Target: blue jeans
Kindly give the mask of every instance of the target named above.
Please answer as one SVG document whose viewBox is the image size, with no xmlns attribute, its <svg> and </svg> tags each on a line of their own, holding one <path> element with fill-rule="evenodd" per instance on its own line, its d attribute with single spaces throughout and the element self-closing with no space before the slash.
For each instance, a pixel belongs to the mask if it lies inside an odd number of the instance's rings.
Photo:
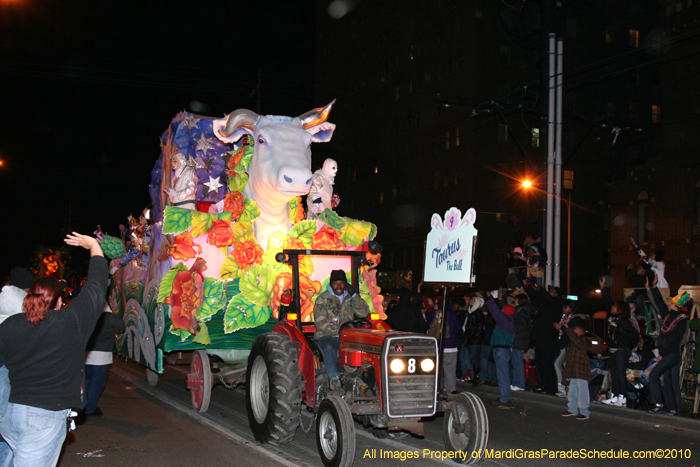
<svg viewBox="0 0 700 467">
<path fill-rule="evenodd" d="M 524 367 L 523 356 L 524 350 L 512 349 L 511 350 L 510 373 L 512 385 L 525 390 L 525 376 Z"/>
<path fill-rule="evenodd" d="M 317 340 L 317 342 L 322 352 L 326 370 L 326 372 L 329 378 L 333 376 L 339 376 L 339 372 L 337 364 L 338 362 L 339 341 L 335 337 L 325 336 Z"/>
<path fill-rule="evenodd" d="M 58 461 L 62 445 L 67 433 L 67 416 L 70 409 L 65 409 L 57 411 L 51 411 L 19 404 L 9 403 L 5 416 L 0 424 L 0 433 L 14 452 L 14 467 L 55 466 Z"/>
<path fill-rule="evenodd" d="M 493 351 L 498 381 L 498 385 L 501 402 L 509 402 L 511 397 L 510 382 L 510 372 L 511 352 L 511 348 L 494 348 Z"/>
<path fill-rule="evenodd" d="M 465 343 L 461 346 L 459 355 L 460 363 L 460 369 L 461 371 L 460 378 L 465 376 L 472 367 L 469 346 Z"/>
<path fill-rule="evenodd" d="M 663 357 L 654 367 L 649 376 L 650 401 L 654 404 L 663 404 L 667 411 L 675 410 L 677 414 L 680 414 L 680 388 L 679 383 L 681 358 L 680 355 L 674 353 Z M 661 379 L 663 377 L 663 395 L 662 397 Z"/>
<path fill-rule="evenodd" d="M 589 406 L 590 398 L 588 384 L 590 383 L 586 380 L 578 378 L 572 378 L 570 381 L 568 395 L 568 412 L 575 414 L 578 413 L 585 416 L 590 416 Z"/>
<path fill-rule="evenodd" d="M 91 365 L 85 364 L 85 376 L 86 396 L 87 402 L 85 412 L 88 415 L 94 413 L 97 407 L 97 402 L 101 393 L 105 388 L 110 365 Z"/>
<path fill-rule="evenodd" d="M 9 370 L 3 365 L 0 369 L 0 422 L 4 416 L 9 400 L 11 387 L 9 377 Z M 0 466 L 2 465 L 0 462 Z"/>
<path fill-rule="evenodd" d="M 491 351 L 491 346 L 482 344 L 480 352 L 480 378 L 486 381 L 496 381 L 496 372 L 493 364 L 489 363 L 489 358 Z"/>
<path fill-rule="evenodd" d="M 10 467 L 12 464 L 13 455 L 12 451 L 9 446 L 5 441 L 0 441 L 0 467 Z"/>
</svg>

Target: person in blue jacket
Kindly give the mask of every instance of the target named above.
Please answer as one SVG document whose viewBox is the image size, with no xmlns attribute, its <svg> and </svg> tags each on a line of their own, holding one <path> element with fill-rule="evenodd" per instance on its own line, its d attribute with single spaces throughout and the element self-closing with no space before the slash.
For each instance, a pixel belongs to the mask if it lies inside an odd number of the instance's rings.
<svg viewBox="0 0 700 467">
<path fill-rule="evenodd" d="M 502 310 L 499 305 L 489 293 L 485 291 L 486 299 L 486 304 L 490 313 L 496 322 L 492 336 L 491 341 L 496 368 L 499 391 L 499 397 L 493 404 L 499 407 L 504 407 L 511 408 L 516 406 L 511 401 L 511 391 L 510 370 L 511 350 L 516 333 L 514 321 L 514 315 L 515 311 L 514 307 L 510 305 L 505 305 Z"/>
</svg>

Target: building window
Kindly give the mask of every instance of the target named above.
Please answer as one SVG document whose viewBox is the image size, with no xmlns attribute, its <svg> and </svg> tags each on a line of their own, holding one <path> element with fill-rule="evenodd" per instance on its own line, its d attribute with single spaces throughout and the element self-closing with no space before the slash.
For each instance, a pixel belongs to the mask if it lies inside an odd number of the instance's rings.
<svg viewBox="0 0 700 467">
<path fill-rule="evenodd" d="M 573 190 L 574 171 L 570 170 L 564 170 L 563 184 L 563 188 L 569 190 Z"/>
<path fill-rule="evenodd" d="M 497 131 L 498 131 L 498 144 L 507 144 L 508 142 L 508 125 L 499 123 Z"/>
<path fill-rule="evenodd" d="M 458 185 L 458 174 L 455 173 L 453 176 L 453 185 L 456 186 Z"/>
<path fill-rule="evenodd" d="M 637 235 L 639 244 L 647 243 L 648 239 L 648 194 L 645 192 L 640 192 L 637 198 L 638 202 L 638 211 L 637 228 L 638 232 Z"/>
<path fill-rule="evenodd" d="M 499 63 L 504 66 L 509 66 L 510 64 L 510 47 L 506 46 L 501 46 L 499 52 Z"/>
<path fill-rule="evenodd" d="M 661 117 L 660 112 L 660 106 L 656 105 L 652 105 L 652 123 L 658 124 L 662 122 L 660 122 Z"/>
<path fill-rule="evenodd" d="M 400 97 L 400 88 L 398 85 L 395 90 L 395 101 L 399 101 Z"/>
<path fill-rule="evenodd" d="M 639 106 L 637 103 L 631 102 L 629 104 L 629 116 L 630 120 L 638 120 L 639 116 Z"/>
<path fill-rule="evenodd" d="M 377 174 L 378 172 L 378 167 L 375 167 L 374 169 L 374 173 Z"/>
<path fill-rule="evenodd" d="M 611 44 L 615 42 L 615 37 L 614 28 L 612 27 L 607 27 L 605 35 L 605 39 L 608 44 Z"/>
<path fill-rule="evenodd" d="M 455 147 L 459 147 L 460 143 L 460 128 L 458 127 L 456 127 L 455 132 L 455 136 L 454 145 Z"/>
<path fill-rule="evenodd" d="M 451 132 L 447 131 L 445 133 L 444 145 L 444 149 L 447 150 L 450 148 L 450 133 Z"/>
<path fill-rule="evenodd" d="M 395 201 L 397 196 L 397 189 L 395 185 L 392 188 L 392 200 Z"/>
<path fill-rule="evenodd" d="M 629 44 L 631 47 L 638 48 L 639 46 L 639 30 L 635 29 L 630 29 L 629 31 L 629 35 L 630 41 L 629 39 Z"/>
<path fill-rule="evenodd" d="M 531 146 L 536 148 L 540 147 L 540 129 L 538 128 L 533 128 L 531 131 Z"/>
<path fill-rule="evenodd" d="M 382 190 L 379 195 L 379 203 L 382 204 L 383 204 L 384 200 L 384 194 Z"/>
</svg>

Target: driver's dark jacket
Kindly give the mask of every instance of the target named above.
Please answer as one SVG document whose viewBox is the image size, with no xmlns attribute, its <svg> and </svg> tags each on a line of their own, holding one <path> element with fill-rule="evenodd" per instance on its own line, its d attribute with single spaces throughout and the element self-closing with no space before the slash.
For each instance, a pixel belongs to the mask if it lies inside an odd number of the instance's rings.
<svg viewBox="0 0 700 467">
<path fill-rule="evenodd" d="M 340 326 L 344 323 L 360 317 L 366 317 L 370 311 L 366 302 L 357 294 L 350 296 L 346 294 L 342 304 L 338 298 L 330 291 L 326 290 L 319 295 L 315 303 L 314 310 L 314 317 L 316 329 L 314 336 L 317 340 L 324 336 L 337 337 L 339 333 Z"/>
</svg>

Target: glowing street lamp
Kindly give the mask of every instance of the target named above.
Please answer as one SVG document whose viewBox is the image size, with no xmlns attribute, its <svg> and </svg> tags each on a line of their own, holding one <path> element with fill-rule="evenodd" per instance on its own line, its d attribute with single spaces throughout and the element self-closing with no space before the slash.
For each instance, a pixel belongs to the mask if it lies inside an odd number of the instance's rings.
<svg viewBox="0 0 700 467">
<path fill-rule="evenodd" d="M 522 182 L 522 186 L 525 188 L 530 188 L 532 186 L 532 182 L 528 180 L 526 180 Z"/>
</svg>

